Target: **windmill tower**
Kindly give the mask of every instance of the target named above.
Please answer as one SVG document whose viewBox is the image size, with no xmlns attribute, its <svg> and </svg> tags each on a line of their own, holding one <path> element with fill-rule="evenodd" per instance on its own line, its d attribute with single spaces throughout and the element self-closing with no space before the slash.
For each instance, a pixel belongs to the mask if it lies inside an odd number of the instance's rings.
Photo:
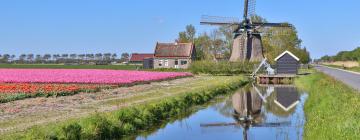
<svg viewBox="0 0 360 140">
<path fill-rule="evenodd" d="M 200 24 L 204 25 L 231 26 L 238 26 L 234 31 L 234 38 L 230 60 L 231 62 L 248 61 L 252 62 L 259 61 L 263 60 L 264 57 L 263 52 L 263 47 L 262 43 L 261 32 L 258 30 L 262 28 L 275 27 L 291 27 L 291 25 L 284 23 L 266 23 L 256 22 L 252 21 L 249 17 L 254 15 L 255 11 L 255 0 L 245 0 L 244 7 L 244 11 L 243 20 L 241 21 L 236 18 L 223 17 L 213 16 L 202 16 Z"/>
</svg>

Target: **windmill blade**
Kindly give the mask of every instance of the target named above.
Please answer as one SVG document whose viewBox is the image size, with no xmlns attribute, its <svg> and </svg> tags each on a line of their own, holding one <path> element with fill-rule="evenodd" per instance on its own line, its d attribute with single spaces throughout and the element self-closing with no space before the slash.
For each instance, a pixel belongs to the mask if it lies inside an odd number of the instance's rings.
<svg viewBox="0 0 360 140">
<path fill-rule="evenodd" d="M 291 122 L 270 122 L 268 123 L 254 124 L 250 124 L 250 127 L 282 127 L 287 126 L 288 128 L 291 124 Z M 208 124 L 200 124 L 200 127 L 216 127 L 233 126 L 242 126 L 242 123 L 210 123 Z"/>
<path fill-rule="evenodd" d="M 268 123 L 256 124 L 252 124 L 251 127 L 284 127 L 287 126 L 288 127 L 292 124 L 289 122 L 277 122 L 273 123 Z"/>
<path fill-rule="evenodd" d="M 248 16 L 251 17 L 255 15 L 256 15 L 256 0 L 249 0 L 248 12 Z"/>
<path fill-rule="evenodd" d="M 292 25 L 288 23 L 257 23 L 255 22 L 251 24 L 254 26 L 269 27 L 292 27 Z"/>
<path fill-rule="evenodd" d="M 239 124 L 236 123 L 212 123 L 208 124 L 200 124 L 200 127 L 214 127 L 229 126 L 234 126 Z"/>
<path fill-rule="evenodd" d="M 222 26 L 227 25 L 229 26 L 234 25 L 239 25 L 240 23 L 238 18 L 230 17 L 211 16 L 204 15 L 201 17 L 201 21 L 200 24 L 203 25 L 218 25 Z"/>
</svg>

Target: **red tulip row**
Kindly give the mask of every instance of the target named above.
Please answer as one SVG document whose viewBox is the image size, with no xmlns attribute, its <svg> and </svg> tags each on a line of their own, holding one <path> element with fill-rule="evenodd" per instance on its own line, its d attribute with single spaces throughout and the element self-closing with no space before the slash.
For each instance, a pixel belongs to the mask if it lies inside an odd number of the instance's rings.
<svg viewBox="0 0 360 140">
<path fill-rule="evenodd" d="M 44 96 L 62 96 L 75 94 L 81 92 L 95 92 L 99 90 L 100 89 L 118 87 L 115 85 L 105 85 L 83 84 L 43 84 L 23 83 L 4 83 L 0 84 L 0 102 L 4 103 L 5 102 L 27 98 L 31 97 Z"/>
</svg>

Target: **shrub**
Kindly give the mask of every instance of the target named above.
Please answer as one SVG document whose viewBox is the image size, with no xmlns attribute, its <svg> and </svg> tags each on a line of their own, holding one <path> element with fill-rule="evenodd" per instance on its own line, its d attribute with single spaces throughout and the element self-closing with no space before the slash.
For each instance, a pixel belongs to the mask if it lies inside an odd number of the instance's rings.
<svg viewBox="0 0 360 140">
<path fill-rule="evenodd" d="M 93 139 L 97 140 L 114 138 L 115 137 L 119 135 L 112 135 L 117 133 L 119 132 L 117 132 L 115 133 L 114 130 L 117 130 L 109 120 L 103 116 L 96 114 L 96 115 L 90 118 L 89 120 L 90 126 L 89 125 L 90 134 L 87 134 L 87 137 L 81 139 Z"/>
<path fill-rule="evenodd" d="M 72 123 L 74 124 L 71 124 L 62 128 L 63 131 L 65 135 L 65 139 L 72 140 L 79 140 L 81 137 L 81 132 L 82 134 L 81 130 L 82 130 L 81 126 L 77 123 Z"/>
<path fill-rule="evenodd" d="M 191 64 L 190 68 L 189 68 L 192 73 L 197 74 L 202 74 L 221 75 L 233 75 L 244 74 L 248 74 L 252 73 L 255 66 L 257 66 L 258 63 L 246 62 L 233 62 L 223 61 L 219 62 L 209 61 L 196 61 Z"/>
</svg>

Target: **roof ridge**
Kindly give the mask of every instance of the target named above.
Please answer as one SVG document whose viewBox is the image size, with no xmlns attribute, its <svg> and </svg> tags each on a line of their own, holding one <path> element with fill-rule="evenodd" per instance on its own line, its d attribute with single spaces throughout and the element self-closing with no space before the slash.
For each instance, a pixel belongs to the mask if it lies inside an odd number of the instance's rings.
<svg viewBox="0 0 360 140">
<path fill-rule="evenodd" d="M 276 61 L 286 54 L 288 54 L 298 61 L 300 61 L 300 60 L 297 56 L 290 52 L 290 51 L 287 50 L 285 51 L 277 57 L 275 58 L 275 62 Z"/>
</svg>

